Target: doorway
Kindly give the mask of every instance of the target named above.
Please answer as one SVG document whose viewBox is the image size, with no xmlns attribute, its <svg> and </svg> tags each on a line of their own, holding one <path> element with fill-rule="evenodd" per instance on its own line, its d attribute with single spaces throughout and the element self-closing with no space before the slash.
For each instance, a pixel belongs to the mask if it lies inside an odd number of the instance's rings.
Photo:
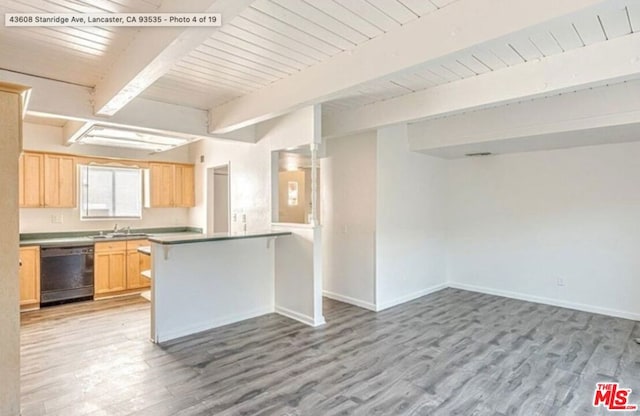
<svg viewBox="0 0 640 416">
<path fill-rule="evenodd" d="M 208 179 L 207 196 L 208 215 L 207 228 L 207 232 L 211 234 L 215 233 L 230 232 L 230 163 L 227 164 L 209 168 L 207 172 Z"/>
</svg>

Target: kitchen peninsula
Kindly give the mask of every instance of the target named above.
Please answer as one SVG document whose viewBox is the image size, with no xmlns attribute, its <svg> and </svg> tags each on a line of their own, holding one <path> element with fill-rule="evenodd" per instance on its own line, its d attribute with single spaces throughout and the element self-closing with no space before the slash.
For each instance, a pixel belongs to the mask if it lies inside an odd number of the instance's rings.
<svg viewBox="0 0 640 416">
<path fill-rule="evenodd" d="M 259 232 L 205 234 L 200 235 L 155 237 L 150 238 L 152 258 L 151 323 L 151 341 L 159 343 L 242 320 L 274 312 L 275 308 L 275 239 L 281 237 L 292 238 L 290 231 L 265 231 Z"/>
</svg>

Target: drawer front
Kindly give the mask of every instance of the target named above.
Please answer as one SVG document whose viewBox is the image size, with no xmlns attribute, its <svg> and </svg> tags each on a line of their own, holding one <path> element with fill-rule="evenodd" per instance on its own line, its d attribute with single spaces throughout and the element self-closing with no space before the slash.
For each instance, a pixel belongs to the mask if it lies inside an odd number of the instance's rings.
<svg viewBox="0 0 640 416">
<path fill-rule="evenodd" d="M 144 246 L 148 246 L 150 243 L 145 239 L 141 240 L 130 240 L 126 242 L 127 248 L 127 250 L 137 250 L 138 248 L 139 247 Z"/>
<path fill-rule="evenodd" d="M 112 241 L 110 242 L 101 242 L 95 243 L 95 252 L 102 252 L 115 251 L 126 250 L 127 246 L 127 241 Z"/>
</svg>

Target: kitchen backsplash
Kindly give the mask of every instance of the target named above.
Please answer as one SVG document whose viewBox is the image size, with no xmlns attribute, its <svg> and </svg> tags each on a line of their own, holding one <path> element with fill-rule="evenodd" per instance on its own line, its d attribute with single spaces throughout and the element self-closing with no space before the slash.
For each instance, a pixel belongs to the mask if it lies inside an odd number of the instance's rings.
<svg viewBox="0 0 640 416">
<path fill-rule="evenodd" d="M 189 222 L 189 208 L 152 208 L 143 210 L 142 220 L 103 220 L 81 221 L 78 209 L 45 208 L 20 208 L 20 233 L 62 232 L 92 230 L 103 230 L 112 229 L 116 223 L 119 227 L 144 228 L 182 226 L 187 226 Z"/>
</svg>

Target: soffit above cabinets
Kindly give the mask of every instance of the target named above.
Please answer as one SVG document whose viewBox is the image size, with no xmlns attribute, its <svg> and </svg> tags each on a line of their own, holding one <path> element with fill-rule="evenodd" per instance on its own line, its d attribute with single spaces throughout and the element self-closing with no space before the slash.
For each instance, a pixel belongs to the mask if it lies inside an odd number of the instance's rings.
<svg viewBox="0 0 640 416">
<path fill-rule="evenodd" d="M 34 124 L 38 124 L 51 126 L 58 127 L 64 127 L 67 122 L 67 120 L 59 118 L 51 118 L 39 117 L 29 114 L 27 114 L 24 119 L 24 122 Z"/>
</svg>

